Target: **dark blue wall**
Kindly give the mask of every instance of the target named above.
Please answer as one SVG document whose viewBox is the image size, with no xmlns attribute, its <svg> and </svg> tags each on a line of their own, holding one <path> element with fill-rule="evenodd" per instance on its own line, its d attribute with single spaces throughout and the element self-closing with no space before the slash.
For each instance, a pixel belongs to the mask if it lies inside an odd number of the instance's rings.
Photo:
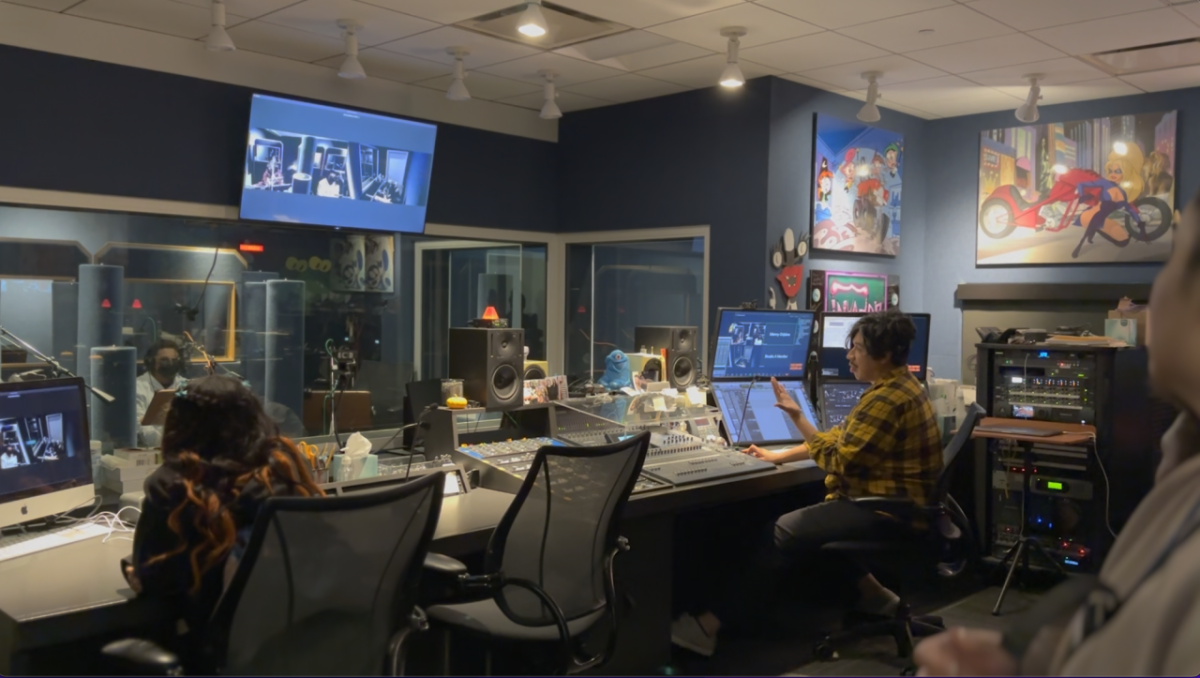
<svg viewBox="0 0 1200 678">
<path fill-rule="evenodd" d="M 768 266 L 767 250 L 779 240 L 790 227 L 797 236 L 810 232 L 814 160 L 813 149 L 816 114 L 830 115 L 853 121 L 864 102 L 781 79 L 771 78 L 772 85 L 768 213 L 768 227 L 759 266 L 767 271 L 765 285 L 780 290 L 774 279 L 776 272 Z M 926 199 L 929 184 L 926 171 L 928 160 L 934 154 L 927 141 L 927 121 L 886 109 L 878 126 L 904 135 L 904 167 L 902 197 L 902 221 L 899 257 L 891 257 L 813 250 L 805 262 L 806 273 L 810 269 L 883 273 L 901 278 L 902 309 L 921 312 L 926 245 L 924 226 L 927 220 Z"/>
<path fill-rule="evenodd" d="M 560 122 L 559 149 L 562 230 L 571 232 L 711 225 L 710 309 L 763 298 L 762 276 L 767 214 L 768 153 L 771 80 L 758 79 L 735 91 L 714 88 L 569 114 Z"/>
<path fill-rule="evenodd" d="M 6 130 L 0 185 L 15 187 L 225 205 L 239 204 L 250 101 L 253 90 L 227 84 L 0 45 L 0 92 L 9 93 L 0 107 L 0 129 Z M 429 222 L 549 232 L 557 229 L 556 144 L 446 124 L 439 124 L 428 216 Z"/>
<path fill-rule="evenodd" d="M 1012 110 L 985 114 L 929 121 L 925 128 L 931 154 L 925 169 L 928 192 L 928 217 L 925 229 L 925 270 L 923 311 L 933 313 L 936 330 L 931 338 L 930 361 L 937 375 L 953 378 L 960 377 L 961 315 L 954 298 L 958 283 L 1144 283 L 1152 281 L 1161 265 L 1134 265 L 1021 266 L 975 268 L 980 131 L 1018 125 Z M 1193 139 L 1200 139 L 1200 117 L 1191 113 L 1200 109 L 1200 89 L 1176 91 L 1041 107 L 1039 124 L 1139 113 L 1179 110 L 1177 134 L 1176 200 L 1178 208 L 1193 195 L 1200 181 L 1200 154 L 1187 151 Z M 884 112 L 885 121 L 898 114 Z"/>
</svg>

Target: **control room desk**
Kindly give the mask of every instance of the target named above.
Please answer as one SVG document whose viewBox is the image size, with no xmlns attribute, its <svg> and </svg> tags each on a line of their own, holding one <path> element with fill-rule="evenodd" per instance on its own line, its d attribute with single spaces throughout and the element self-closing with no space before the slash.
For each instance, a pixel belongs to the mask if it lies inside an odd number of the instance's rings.
<svg viewBox="0 0 1200 678">
<path fill-rule="evenodd" d="M 21 671 L 21 653 L 168 621 L 170 617 L 167 606 L 153 599 L 137 598 L 123 578 L 118 561 L 132 549 L 128 534 L 117 538 L 89 540 L 0 563 L 0 674 L 11 675 L 12 670 Z M 638 601 L 637 614 L 623 626 L 623 638 L 639 640 L 650 651 L 628 654 L 618 649 L 618 658 L 604 669 L 612 673 L 643 673 L 654 670 L 669 658 L 670 596 L 670 575 L 674 517 L 681 512 L 778 493 L 825 477 L 809 462 L 786 465 L 772 472 L 749 475 L 637 495 L 630 500 L 623 517 L 622 533 L 630 539 L 633 549 L 619 561 L 618 584 Z M 479 487 L 464 495 L 445 498 L 431 550 L 458 557 L 481 552 L 513 496 Z"/>
</svg>

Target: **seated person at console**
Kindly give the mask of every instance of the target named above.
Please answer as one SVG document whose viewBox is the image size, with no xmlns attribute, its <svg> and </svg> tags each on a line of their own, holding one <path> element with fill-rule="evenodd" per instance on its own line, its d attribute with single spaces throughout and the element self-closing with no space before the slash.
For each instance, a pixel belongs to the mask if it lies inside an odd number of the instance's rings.
<svg viewBox="0 0 1200 678">
<path fill-rule="evenodd" d="M 933 408 L 924 388 L 907 369 L 907 358 L 917 330 L 911 320 L 896 310 L 868 315 L 856 322 L 850 334 L 848 361 L 855 378 L 869 385 L 842 425 L 821 433 L 780 383 L 772 379 L 778 406 L 792 419 L 806 441 L 803 445 L 776 453 L 751 446 L 746 453 L 777 464 L 810 459 L 826 473 L 827 501 L 786 514 L 773 523 L 774 546 L 762 544 L 764 567 L 774 570 L 788 560 L 807 557 L 831 559 L 839 556 L 819 551 L 824 544 L 839 541 L 915 538 L 924 525 L 912 525 L 854 503 L 852 499 L 871 496 L 909 499 L 922 506 L 930 500 L 942 466 L 940 436 Z M 870 614 L 890 615 L 895 613 L 900 598 L 849 558 L 841 558 L 828 569 L 852 576 L 859 595 L 859 609 Z M 712 611 L 700 615 L 679 617 L 673 628 L 673 640 L 681 646 L 710 656 L 721 621 Z M 760 603 L 770 591 L 760 584 L 761 590 L 728 596 Z M 743 580 L 757 582 L 768 578 L 749 573 Z"/>
<path fill-rule="evenodd" d="M 141 426 L 141 422 L 144 417 L 155 394 L 161 390 L 177 390 L 187 382 L 181 375 L 183 367 L 179 346 L 172 340 L 161 339 L 149 347 L 145 355 L 144 362 L 147 371 L 136 379 L 136 415 L 139 426 L 139 443 L 144 447 L 157 447 L 161 441 L 162 431 L 161 426 Z"/>
<path fill-rule="evenodd" d="M 186 621 L 190 633 L 198 633 L 210 617 L 236 565 L 236 554 L 244 547 L 259 508 L 267 496 L 294 495 L 319 497 L 323 494 L 311 478 L 296 446 L 289 440 L 280 436 L 253 393 L 232 377 L 208 376 L 194 379 L 179 390 L 165 421 L 162 446 L 163 465 L 147 478 L 144 485 L 145 497 L 134 537 L 132 562 L 124 567 L 127 580 L 138 594 L 169 597 L 181 600 L 180 616 Z M 181 650 L 186 654 L 193 646 L 187 642 Z"/>
</svg>

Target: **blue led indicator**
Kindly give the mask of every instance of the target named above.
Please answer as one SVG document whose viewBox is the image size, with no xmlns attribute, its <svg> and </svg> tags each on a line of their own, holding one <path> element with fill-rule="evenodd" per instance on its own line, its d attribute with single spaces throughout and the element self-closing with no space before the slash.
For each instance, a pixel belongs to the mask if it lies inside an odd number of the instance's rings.
<svg viewBox="0 0 1200 678">
<path fill-rule="evenodd" d="M 1073 566 L 1079 566 L 1079 563 L 1076 561 L 1065 557 L 1064 562 L 1065 564 Z"/>
<path fill-rule="evenodd" d="M 1040 352 L 1039 351 L 1038 357 L 1041 358 L 1048 358 L 1049 356 L 1048 352 L 1044 351 Z"/>
</svg>

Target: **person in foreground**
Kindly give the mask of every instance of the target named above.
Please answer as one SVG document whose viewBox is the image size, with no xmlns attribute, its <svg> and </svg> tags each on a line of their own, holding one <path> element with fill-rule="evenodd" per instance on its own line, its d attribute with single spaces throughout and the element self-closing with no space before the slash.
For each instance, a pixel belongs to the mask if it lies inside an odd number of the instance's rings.
<svg viewBox="0 0 1200 678">
<path fill-rule="evenodd" d="M 779 408 L 789 416 L 805 440 L 803 445 L 777 453 L 751 446 L 746 453 L 778 464 L 809 459 L 826 472 L 827 501 L 782 515 L 774 524 L 773 551 L 785 560 L 820 557 L 829 560 L 837 557 L 820 551 L 822 545 L 836 541 L 914 538 L 925 525 L 910 524 L 856 504 L 851 499 L 870 496 L 908 499 L 923 507 L 931 498 L 942 467 L 940 436 L 935 414 L 924 388 L 908 370 L 906 361 L 917 330 L 910 319 L 896 310 L 864 316 L 851 328 L 848 359 L 854 378 L 869 385 L 842 425 L 821 433 L 779 382 L 772 380 Z M 840 558 L 828 568 L 852 578 L 858 593 L 861 612 L 889 616 L 895 613 L 900 598 L 880 583 L 873 575 L 848 558 Z M 710 610 L 698 616 L 682 615 L 673 626 L 673 641 L 682 647 L 706 655 L 712 655 L 722 618 Z M 765 591 L 752 595 L 742 592 L 728 597 L 751 600 L 730 601 L 731 605 L 759 604 Z"/>
<path fill-rule="evenodd" d="M 243 548 L 260 506 L 269 495 L 320 496 L 324 494 L 312 480 L 295 445 L 281 437 L 252 392 L 235 379 L 225 376 L 209 376 L 195 379 L 179 389 L 166 418 L 163 435 L 163 465 L 147 478 L 141 516 L 136 527 L 131 561 L 124 564 L 125 577 L 138 594 L 174 598 L 182 602 L 181 616 L 192 634 L 198 633 L 211 615 L 236 565 L 236 553 Z"/>
<path fill-rule="evenodd" d="M 1147 339 L 1152 387 L 1182 411 L 1161 441 L 1162 455 L 1153 490 L 1142 501 L 1121 532 L 1096 578 L 1077 576 L 1053 590 L 1007 632 L 958 628 L 923 641 L 914 652 L 921 676 L 1008 675 L 1084 676 L 1089 675 L 1200 675 L 1200 509 L 1200 339 L 1200 193 L 1188 207 L 1176 231 L 1172 255 L 1154 282 Z"/>
</svg>

